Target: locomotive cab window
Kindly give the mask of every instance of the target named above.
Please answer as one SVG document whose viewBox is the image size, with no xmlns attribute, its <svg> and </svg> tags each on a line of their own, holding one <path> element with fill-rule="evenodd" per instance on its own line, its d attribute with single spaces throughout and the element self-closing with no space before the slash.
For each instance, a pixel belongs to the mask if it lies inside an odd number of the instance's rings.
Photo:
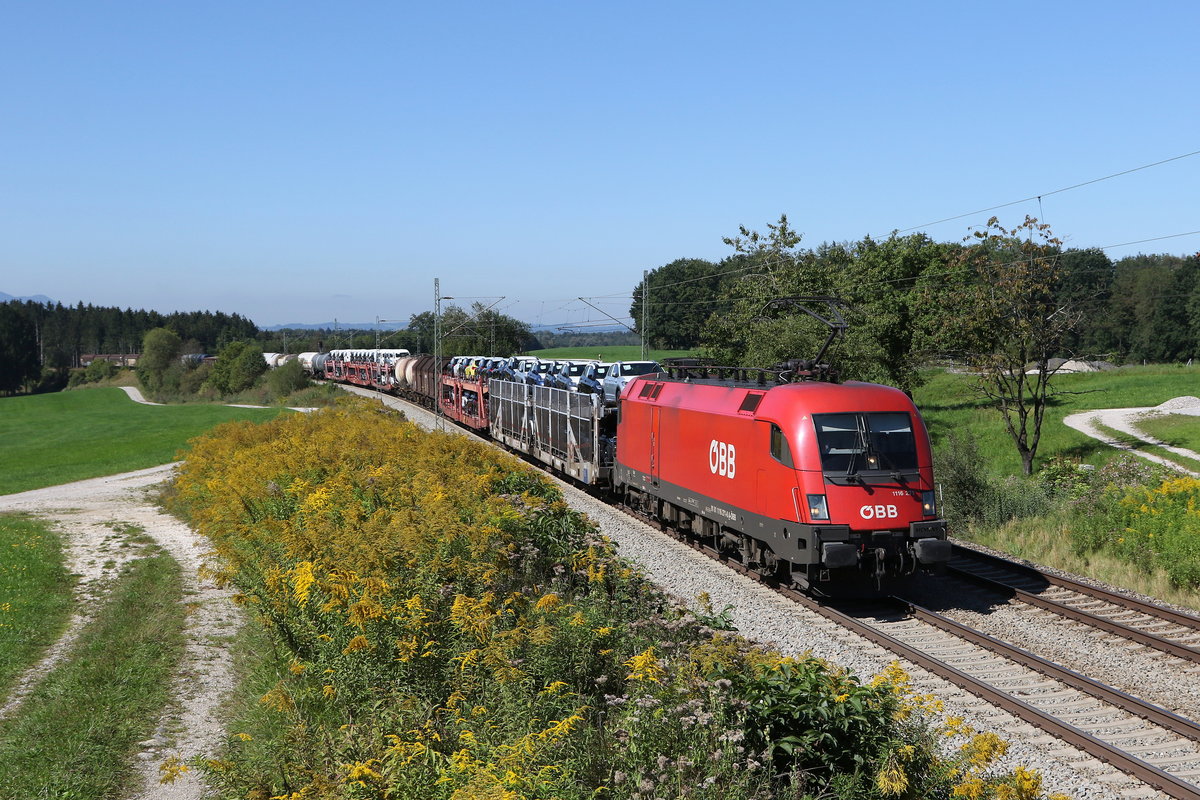
<svg viewBox="0 0 1200 800">
<path fill-rule="evenodd" d="M 779 426 L 772 424 L 770 431 L 770 453 L 773 458 L 788 467 L 794 467 L 794 464 L 787 439 L 782 430 Z"/>
<path fill-rule="evenodd" d="M 904 412 L 879 412 L 843 414 L 813 414 L 823 471 L 852 474 L 862 471 L 884 471 L 913 470 L 917 468 L 916 446 L 910 415 Z"/>
</svg>

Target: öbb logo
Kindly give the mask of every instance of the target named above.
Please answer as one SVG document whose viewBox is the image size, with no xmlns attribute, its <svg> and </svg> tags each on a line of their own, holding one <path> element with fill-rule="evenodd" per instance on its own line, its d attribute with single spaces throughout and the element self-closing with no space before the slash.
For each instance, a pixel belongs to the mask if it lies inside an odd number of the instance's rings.
<svg viewBox="0 0 1200 800">
<path fill-rule="evenodd" d="M 898 507 L 890 504 L 886 505 L 878 504 L 880 505 L 865 505 L 860 508 L 860 515 L 864 520 L 895 518 L 899 516 Z"/>
<path fill-rule="evenodd" d="M 736 453 L 734 445 L 712 439 L 710 443 L 709 458 L 709 466 L 712 473 L 732 479 L 735 475 L 736 467 Z"/>
</svg>

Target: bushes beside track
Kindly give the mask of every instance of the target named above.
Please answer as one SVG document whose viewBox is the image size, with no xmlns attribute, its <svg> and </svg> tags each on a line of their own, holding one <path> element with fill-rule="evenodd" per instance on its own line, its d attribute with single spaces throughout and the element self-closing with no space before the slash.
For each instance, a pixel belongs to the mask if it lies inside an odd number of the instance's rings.
<svg viewBox="0 0 1200 800">
<path fill-rule="evenodd" d="M 514 459 L 456 435 L 426 432 L 375 405 L 347 404 L 331 411 L 280 418 L 263 425 L 226 425 L 196 442 L 175 483 L 171 503 L 213 541 L 223 563 L 217 576 L 237 588 L 236 600 L 257 612 L 287 666 L 261 696 L 257 716 L 232 731 L 225 751 L 200 764 L 225 798 L 525 798 L 936 797 L 1040 797 L 1039 777 L 1023 770 L 991 777 L 986 770 L 1005 749 L 999 738 L 938 717 L 938 702 L 909 693 L 905 674 L 895 667 L 868 683 L 813 658 L 785 658 L 708 627 L 664 597 L 621 560 L 588 520 L 567 507 L 549 480 Z"/>
<path fill-rule="evenodd" d="M 1177 588 L 1200 589 L 1200 480 L 1192 477 L 1166 477 L 1163 470 L 1132 456 L 1125 456 L 1112 462 L 1097 475 L 1090 490 L 1077 502 L 1077 514 L 1071 528 L 1072 545 L 1079 554 L 1103 552 L 1133 564 L 1144 573 L 1164 571 Z"/>
</svg>

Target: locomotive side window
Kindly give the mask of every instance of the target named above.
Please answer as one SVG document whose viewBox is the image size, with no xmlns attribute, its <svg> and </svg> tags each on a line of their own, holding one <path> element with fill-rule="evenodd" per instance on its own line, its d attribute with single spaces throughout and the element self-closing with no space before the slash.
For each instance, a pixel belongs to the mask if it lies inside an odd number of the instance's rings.
<svg viewBox="0 0 1200 800">
<path fill-rule="evenodd" d="M 917 468 L 916 446 L 909 414 L 902 412 L 881 412 L 860 414 L 814 414 L 813 418 L 824 471 L 851 474 L 861 471 L 880 470 L 909 470 Z"/>
<path fill-rule="evenodd" d="M 770 452 L 771 456 L 784 465 L 788 467 L 794 466 L 790 449 L 787 439 L 779 426 L 772 424 L 770 431 Z"/>
</svg>

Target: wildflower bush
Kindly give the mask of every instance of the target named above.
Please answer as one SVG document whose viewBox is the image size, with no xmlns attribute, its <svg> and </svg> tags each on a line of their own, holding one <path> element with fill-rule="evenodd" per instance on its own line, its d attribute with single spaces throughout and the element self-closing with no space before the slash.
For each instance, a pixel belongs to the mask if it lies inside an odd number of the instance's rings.
<svg viewBox="0 0 1200 800">
<path fill-rule="evenodd" d="M 266 624 L 283 668 L 263 692 L 253 729 L 233 730 L 224 751 L 198 765 L 225 798 L 517 799 L 521 798 L 980 797 L 1035 798 L 1042 796 L 1037 773 L 988 774 L 1004 744 L 939 717 L 935 700 L 913 697 L 898 667 L 867 683 L 814 658 L 783 658 L 709 626 L 669 601 L 619 558 L 587 519 L 568 508 L 548 479 L 502 453 L 455 435 L 427 432 L 376 406 L 348 404 L 318 414 L 289 416 L 263 425 L 227 425 L 196 441 L 176 480 L 171 503 L 212 539 L 222 563 L 217 574 Z"/>
<path fill-rule="evenodd" d="M 1162 569 L 1176 586 L 1193 588 L 1200 587 L 1200 515 L 1196 506 L 1200 501 L 1200 480 L 1190 477 L 1164 477 L 1162 471 L 1127 456 L 1112 463 L 1099 473 L 1091 491 L 1083 495 L 1078 502 L 1079 519 L 1072 529 L 1072 545 L 1080 553 L 1102 551 L 1119 557 L 1147 572 Z"/>
<path fill-rule="evenodd" d="M 953 534 L 964 535 L 972 525 L 999 526 L 1011 520 L 1033 517 L 1046 513 L 1050 509 L 1055 498 L 1066 493 L 1075 482 L 1087 479 L 1072 464 L 1055 460 L 1034 479 L 1019 476 L 998 476 L 989 474 L 978 442 L 970 432 L 951 431 L 933 454 L 941 493 L 941 510 Z"/>
</svg>

